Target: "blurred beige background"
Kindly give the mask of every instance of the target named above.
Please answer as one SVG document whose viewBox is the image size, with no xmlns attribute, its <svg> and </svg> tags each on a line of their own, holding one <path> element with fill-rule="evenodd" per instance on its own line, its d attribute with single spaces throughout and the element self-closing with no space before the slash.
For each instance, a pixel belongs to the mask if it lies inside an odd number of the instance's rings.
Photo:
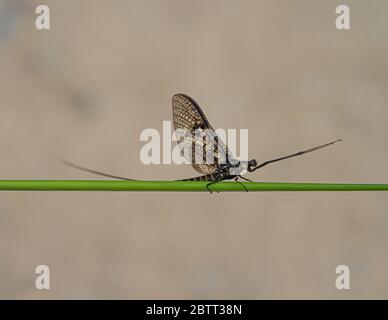
<svg viewBox="0 0 388 320">
<path fill-rule="evenodd" d="M 172 119 L 171 96 L 178 92 L 188 93 L 200 103 L 214 127 L 249 128 L 249 155 L 262 161 L 342 137 L 344 142 L 326 150 L 268 167 L 248 177 L 257 181 L 388 183 L 387 105 L 388 95 L 388 2 L 384 0 L 364 1 L 258 1 L 206 0 L 194 1 L 167 0 L 109 1 L 44 0 L 51 10 L 51 31 L 35 30 L 35 7 L 40 1 L 0 0 L 0 179 L 96 179 L 100 178 L 64 166 L 53 160 L 52 154 L 61 155 L 79 164 L 125 176 L 149 180 L 173 180 L 197 175 L 190 166 L 165 165 L 143 166 L 139 159 L 141 129 L 162 127 L 162 121 Z M 169 298 L 244 298 L 248 299 L 275 298 L 388 298 L 388 193 L 240 193 L 222 194 L 174 193 L 0 192 L 0 298 L 117 298 L 122 299 Z M 335 7 L 341 3 L 350 5 L 352 30 L 339 32 L 335 27 Z M 51 291 L 35 290 L 35 266 L 45 264 L 51 268 Z M 347 264 L 351 271 L 351 291 L 338 291 L 335 287 L 335 266 Z"/>
</svg>

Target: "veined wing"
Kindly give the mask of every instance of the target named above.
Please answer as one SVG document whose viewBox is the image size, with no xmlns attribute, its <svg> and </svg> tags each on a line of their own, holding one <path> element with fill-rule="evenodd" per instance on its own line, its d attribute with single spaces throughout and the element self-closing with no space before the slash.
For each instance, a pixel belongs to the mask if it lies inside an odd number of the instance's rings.
<svg viewBox="0 0 388 320">
<path fill-rule="evenodd" d="M 173 115 L 174 127 L 175 131 L 183 130 L 188 133 L 190 133 L 190 137 L 184 136 L 178 141 L 178 143 L 183 153 L 188 146 L 191 148 L 191 159 L 193 168 L 199 172 L 205 174 L 213 173 L 219 169 L 220 164 L 228 162 L 230 158 L 228 152 L 229 152 L 227 147 L 224 143 L 217 135 L 199 106 L 193 99 L 186 95 L 182 94 L 175 94 L 172 99 Z M 201 153 L 197 152 L 199 149 L 203 149 Z"/>
</svg>

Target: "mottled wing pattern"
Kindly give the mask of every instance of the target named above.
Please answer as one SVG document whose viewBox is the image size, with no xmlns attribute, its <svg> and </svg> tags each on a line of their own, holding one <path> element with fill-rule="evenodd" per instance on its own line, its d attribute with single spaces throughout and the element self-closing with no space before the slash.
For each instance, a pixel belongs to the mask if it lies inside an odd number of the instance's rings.
<svg viewBox="0 0 388 320">
<path fill-rule="evenodd" d="M 183 137 L 178 143 L 182 151 L 187 145 L 191 144 L 192 150 L 191 159 L 193 168 L 199 172 L 205 174 L 209 174 L 219 170 L 219 163 L 227 163 L 229 155 L 227 147 L 219 137 L 218 137 L 199 106 L 193 99 L 186 95 L 182 94 L 175 94 L 172 99 L 174 127 L 175 131 L 182 129 L 186 130 L 191 133 L 191 137 Z M 198 136 L 198 130 L 195 137 L 196 129 L 206 130 L 208 134 L 212 135 L 211 139 L 205 140 L 207 143 L 204 143 L 205 134 Z M 214 158 L 213 163 L 205 163 L 204 159 L 200 159 L 199 157 L 205 157 L 207 153 L 209 160 L 212 155 Z M 199 155 L 195 153 L 196 148 L 202 148 L 203 152 L 204 153 Z M 208 143 L 210 141 L 214 141 L 214 143 Z"/>
</svg>

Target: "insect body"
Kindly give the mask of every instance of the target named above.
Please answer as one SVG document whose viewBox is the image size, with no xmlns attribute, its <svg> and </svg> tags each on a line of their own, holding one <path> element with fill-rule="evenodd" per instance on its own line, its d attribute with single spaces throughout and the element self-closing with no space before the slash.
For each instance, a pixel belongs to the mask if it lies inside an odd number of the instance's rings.
<svg viewBox="0 0 388 320">
<path fill-rule="evenodd" d="M 174 127 L 176 132 L 185 131 L 189 133 L 185 138 L 179 141 L 182 151 L 187 145 L 191 146 L 191 162 L 194 169 L 204 175 L 197 177 L 182 180 L 187 181 L 210 181 L 207 187 L 210 192 L 209 186 L 214 183 L 225 180 L 235 179 L 237 182 L 239 178 L 250 181 L 240 175 L 242 168 L 240 162 L 234 159 L 223 141 L 219 138 L 200 107 L 191 97 L 183 94 L 177 94 L 172 97 L 173 117 Z M 255 159 L 249 161 L 248 166 L 254 167 L 258 164 Z M 202 153 L 198 155 L 197 151 L 202 149 Z M 209 160 L 205 162 L 202 160 Z"/>
</svg>

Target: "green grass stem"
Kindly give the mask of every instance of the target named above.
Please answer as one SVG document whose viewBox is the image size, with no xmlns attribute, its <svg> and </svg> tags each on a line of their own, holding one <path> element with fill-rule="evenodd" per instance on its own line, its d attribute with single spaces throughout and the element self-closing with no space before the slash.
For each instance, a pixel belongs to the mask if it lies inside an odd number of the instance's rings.
<svg viewBox="0 0 388 320">
<path fill-rule="evenodd" d="M 184 191 L 189 192 L 208 192 L 206 188 L 207 182 L 187 181 L 126 181 L 104 180 L 0 180 L 0 191 L 159 191 L 180 192 Z M 331 183 L 296 183 L 274 182 L 242 182 L 249 191 L 348 191 L 388 191 L 388 184 L 353 184 Z M 211 190 L 218 192 L 244 192 L 245 190 L 238 182 L 221 182 L 210 186 Z"/>
</svg>

